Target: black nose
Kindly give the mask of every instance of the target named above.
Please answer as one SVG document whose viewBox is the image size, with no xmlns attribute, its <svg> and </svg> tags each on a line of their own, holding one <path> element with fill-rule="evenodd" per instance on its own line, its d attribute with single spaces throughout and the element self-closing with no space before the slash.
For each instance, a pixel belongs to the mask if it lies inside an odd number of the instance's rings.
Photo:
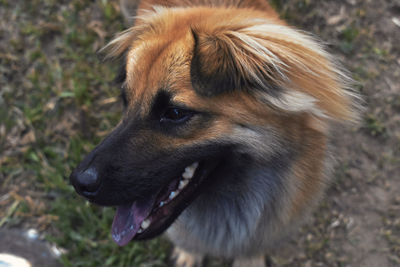
<svg viewBox="0 0 400 267">
<path fill-rule="evenodd" d="M 86 197 L 90 197 L 95 196 L 100 186 L 100 181 L 97 170 L 95 168 L 91 167 L 83 171 L 79 171 L 75 170 L 71 175 L 70 179 L 72 184 L 75 188 L 78 193 Z"/>
</svg>

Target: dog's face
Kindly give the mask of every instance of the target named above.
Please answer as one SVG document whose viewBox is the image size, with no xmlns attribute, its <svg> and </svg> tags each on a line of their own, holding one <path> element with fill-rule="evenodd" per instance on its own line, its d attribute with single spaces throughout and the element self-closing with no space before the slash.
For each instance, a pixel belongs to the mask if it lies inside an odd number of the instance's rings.
<svg viewBox="0 0 400 267">
<path fill-rule="evenodd" d="M 71 181 L 78 192 L 96 204 L 118 206 L 112 229 L 114 241 L 123 246 L 132 239 L 150 238 L 162 233 L 197 196 L 214 185 L 223 177 L 228 177 L 246 167 L 248 162 L 265 159 L 284 150 L 284 146 L 297 146 L 304 134 L 320 136 L 325 131 L 322 116 L 342 117 L 347 116 L 347 99 L 339 93 L 338 83 L 322 55 L 289 39 L 297 37 L 313 43 L 295 31 L 288 30 L 286 36 L 272 28 L 273 32 L 263 36 L 260 30 L 267 30 L 265 23 L 272 23 L 253 10 L 246 12 L 233 10 L 194 8 L 192 9 L 160 10 L 143 19 L 142 23 L 126 32 L 110 44 L 114 55 L 125 54 L 122 93 L 125 110 L 122 120 L 106 139 L 93 150 L 72 173 Z M 312 90 L 322 86 L 335 89 L 321 95 Z M 313 85 L 313 70 L 325 79 Z M 311 63 L 302 59 L 301 53 L 308 53 L 314 57 Z M 225 17 L 228 23 L 221 22 L 221 17 Z M 255 16 L 259 16 L 259 20 L 251 20 Z M 309 92 L 301 86 L 306 84 Z M 299 91 L 291 91 L 296 86 Z M 320 106 L 315 103 L 318 98 Z"/>
</svg>

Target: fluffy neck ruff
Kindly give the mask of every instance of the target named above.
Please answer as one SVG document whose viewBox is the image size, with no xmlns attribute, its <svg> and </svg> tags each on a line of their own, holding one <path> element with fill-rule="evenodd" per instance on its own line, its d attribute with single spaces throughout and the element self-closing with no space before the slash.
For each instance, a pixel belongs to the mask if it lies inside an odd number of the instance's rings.
<svg viewBox="0 0 400 267">
<path fill-rule="evenodd" d="M 223 256 L 231 258 L 237 255 L 257 254 L 258 250 L 265 248 L 256 246 L 264 242 L 259 233 L 264 236 L 267 232 L 270 238 L 269 242 L 273 241 L 273 231 L 284 216 L 283 203 L 289 189 L 285 187 L 285 181 L 293 156 L 286 152 L 272 157 L 264 164 L 237 156 L 234 160 L 230 159 L 230 164 L 220 169 L 218 174 L 219 178 L 204 192 L 181 215 L 168 231 L 169 236 L 177 246 L 184 247 L 188 250 L 213 255 Z"/>
</svg>

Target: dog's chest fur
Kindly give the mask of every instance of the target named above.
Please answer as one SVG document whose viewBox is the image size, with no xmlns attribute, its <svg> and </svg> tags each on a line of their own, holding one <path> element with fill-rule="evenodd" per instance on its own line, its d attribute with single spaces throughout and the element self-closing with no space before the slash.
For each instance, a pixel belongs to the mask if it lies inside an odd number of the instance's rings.
<svg viewBox="0 0 400 267">
<path fill-rule="evenodd" d="M 272 166 L 249 168 L 245 170 L 238 171 L 237 175 L 229 177 L 229 182 L 224 177 L 206 192 L 202 193 L 180 216 L 168 231 L 169 238 L 178 246 L 190 251 L 203 254 L 223 256 L 230 259 L 236 255 L 256 255 L 265 252 L 268 247 L 275 239 L 273 230 L 279 221 L 274 209 L 284 207 L 278 203 L 282 199 L 276 194 L 280 194 L 280 190 L 284 190 L 284 169 L 277 169 L 286 159 L 277 159 L 269 162 Z"/>
</svg>

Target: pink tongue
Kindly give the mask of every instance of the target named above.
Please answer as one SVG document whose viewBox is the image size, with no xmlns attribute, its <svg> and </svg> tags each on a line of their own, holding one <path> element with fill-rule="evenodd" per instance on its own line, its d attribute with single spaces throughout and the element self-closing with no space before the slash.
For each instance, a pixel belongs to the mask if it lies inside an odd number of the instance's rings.
<svg viewBox="0 0 400 267">
<path fill-rule="evenodd" d="M 152 209 L 155 199 L 153 196 L 151 199 L 143 201 L 137 201 L 129 205 L 119 206 L 117 209 L 112 225 L 112 237 L 115 242 L 120 246 L 124 246 L 133 238 L 140 228 L 140 226 L 145 219 L 150 213 Z"/>
</svg>

